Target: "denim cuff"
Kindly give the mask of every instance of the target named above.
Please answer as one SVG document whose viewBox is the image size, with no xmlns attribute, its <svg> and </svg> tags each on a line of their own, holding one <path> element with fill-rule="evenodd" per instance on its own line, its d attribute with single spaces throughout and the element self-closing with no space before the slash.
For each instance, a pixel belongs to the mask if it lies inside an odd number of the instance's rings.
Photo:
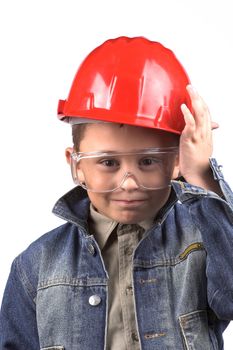
<svg viewBox="0 0 233 350">
<path fill-rule="evenodd" d="M 215 158 L 210 158 L 210 165 L 213 172 L 214 179 L 219 182 L 223 195 L 221 198 L 224 198 L 228 204 L 232 211 L 233 211 L 233 193 L 229 185 L 225 180 L 223 174 L 221 170 L 222 166 L 218 164 Z"/>
<path fill-rule="evenodd" d="M 211 158 L 209 159 L 211 170 L 212 168 L 213 175 L 215 180 L 223 180 L 224 178 L 223 174 L 221 170 L 223 166 L 222 165 L 218 165 L 217 160 L 215 158 Z"/>
</svg>

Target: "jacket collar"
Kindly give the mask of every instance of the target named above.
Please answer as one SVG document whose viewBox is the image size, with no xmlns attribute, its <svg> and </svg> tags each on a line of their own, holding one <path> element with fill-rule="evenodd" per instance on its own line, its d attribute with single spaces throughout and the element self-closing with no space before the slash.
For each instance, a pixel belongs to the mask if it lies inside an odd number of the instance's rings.
<svg viewBox="0 0 233 350">
<path fill-rule="evenodd" d="M 69 222 L 74 224 L 87 231 L 88 231 L 88 219 L 90 208 L 90 201 L 87 194 L 86 190 L 79 186 L 77 186 L 60 198 L 56 203 L 53 209 L 53 213 L 57 216 Z M 169 212 L 172 206 L 179 200 L 182 202 L 194 196 L 206 195 L 207 191 L 199 187 L 191 185 L 188 183 L 184 182 L 182 178 L 172 181 L 172 188 L 170 196 L 166 204 L 162 207 L 157 215 L 157 220 L 162 220 L 167 212 Z"/>
<path fill-rule="evenodd" d="M 57 216 L 65 220 L 78 226 L 83 229 L 88 230 L 88 226 L 87 221 L 89 213 L 90 203 L 87 193 L 82 187 L 78 186 L 71 190 L 59 199 L 54 206 L 52 212 Z"/>
</svg>

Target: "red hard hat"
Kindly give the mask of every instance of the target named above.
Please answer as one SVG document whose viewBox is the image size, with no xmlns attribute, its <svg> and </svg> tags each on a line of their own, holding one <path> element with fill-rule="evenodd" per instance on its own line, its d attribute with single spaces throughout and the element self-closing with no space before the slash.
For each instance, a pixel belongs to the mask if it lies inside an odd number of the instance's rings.
<svg viewBox="0 0 233 350">
<path fill-rule="evenodd" d="M 75 77 L 67 100 L 60 100 L 58 107 L 58 117 L 62 120 L 75 124 L 80 118 L 112 122 L 159 129 L 178 134 L 182 133 L 185 123 L 180 107 L 183 102 L 191 109 L 191 102 L 185 87 L 190 83 L 186 72 L 172 51 L 157 42 L 151 41 L 143 37 L 130 38 L 126 37 L 121 37 L 108 40 L 91 52 L 79 67 Z"/>
</svg>

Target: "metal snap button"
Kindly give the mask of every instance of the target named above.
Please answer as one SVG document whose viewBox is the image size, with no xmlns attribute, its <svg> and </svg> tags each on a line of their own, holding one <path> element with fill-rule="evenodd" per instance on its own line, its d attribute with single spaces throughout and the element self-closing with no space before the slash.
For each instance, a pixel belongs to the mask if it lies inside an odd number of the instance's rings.
<svg viewBox="0 0 233 350">
<path fill-rule="evenodd" d="M 100 304 L 101 300 L 100 296 L 98 295 L 92 295 L 89 299 L 89 304 L 92 306 L 96 306 Z"/>
<path fill-rule="evenodd" d="M 87 246 L 87 248 L 90 254 L 94 256 L 95 254 L 95 248 L 93 244 L 91 243 L 90 242 Z"/>
</svg>

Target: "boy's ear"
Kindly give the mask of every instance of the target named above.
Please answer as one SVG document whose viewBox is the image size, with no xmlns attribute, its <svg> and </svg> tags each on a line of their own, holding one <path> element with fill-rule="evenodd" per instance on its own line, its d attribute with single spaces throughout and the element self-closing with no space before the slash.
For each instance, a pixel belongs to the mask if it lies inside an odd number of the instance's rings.
<svg viewBox="0 0 233 350">
<path fill-rule="evenodd" d="M 73 151 L 73 147 L 67 147 L 65 151 L 65 155 L 67 163 L 70 165 L 71 163 L 71 154 L 72 154 L 74 150 Z"/>
<path fill-rule="evenodd" d="M 180 176 L 179 165 L 179 155 L 177 155 L 175 161 L 175 165 L 173 170 L 172 179 L 175 179 L 179 177 Z"/>
<path fill-rule="evenodd" d="M 65 155 L 67 163 L 71 166 L 71 156 L 74 150 L 73 147 L 67 147 L 65 151 Z M 83 172 L 79 167 L 79 162 L 77 166 L 76 164 L 77 170 L 76 168 L 76 173 L 77 179 L 75 181 L 78 179 L 79 182 L 85 182 L 85 178 Z"/>
<path fill-rule="evenodd" d="M 172 176 L 172 179 L 175 179 L 179 177 L 180 176 L 179 167 L 177 164 L 174 168 Z"/>
</svg>

